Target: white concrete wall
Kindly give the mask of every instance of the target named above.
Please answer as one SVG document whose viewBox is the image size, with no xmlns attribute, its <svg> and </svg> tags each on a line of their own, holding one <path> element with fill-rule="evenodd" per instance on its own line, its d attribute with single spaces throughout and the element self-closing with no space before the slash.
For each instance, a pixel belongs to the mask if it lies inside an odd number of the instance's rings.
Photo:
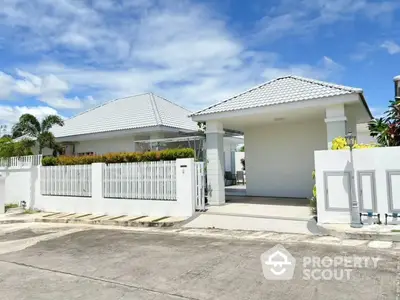
<svg viewBox="0 0 400 300">
<path fill-rule="evenodd" d="M 368 128 L 368 124 L 366 123 L 362 123 L 364 124 L 357 124 L 357 142 L 360 143 L 364 144 L 377 143 L 375 138 L 370 136 L 370 132 Z"/>
<path fill-rule="evenodd" d="M 5 175 L 5 204 L 18 204 L 22 201 L 30 202 L 31 196 L 31 180 L 35 180 L 34 179 L 35 174 L 31 172 L 32 168 L 9 168 L 6 172 L 2 173 Z"/>
<path fill-rule="evenodd" d="M 121 137 L 119 138 L 110 139 L 94 140 L 84 141 L 80 142 L 75 145 L 75 154 L 89 152 L 93 152 L 97 154 L 105 154 L 111 152 L 134 152 L 135 148 L 134 137 Z"/>
<path fill-rule="evenodd" d="M 349 206 L 345 207 L 348 196 L 349 189 L 339 184 L 335 189 L 329 188 L 329 206 L 335 208 L 328 210 L 326 194 L 327 192 L 324 179 L 324 172 L 352 172 L 352 167 L 350 161 L 350 150 L 333 150 L 329 151 L 315 151 L 315 162 L 317 193 L 318 223 L 350 223 L 350 210 Z M 353 163 L 355 174 L 353 185 L 355 189 L 355 196 L 360 203 L 360 190 L 358 176 L 358 171 L 370 172 L 374 172 L 375 182 L 375 191 L 377 206 L 376 213 L 381 213 L 381 221 L 384 217 L 384 214 L 390 212 L 389 203 L 389 196 L 388 176 L 387 171 L 400 172 L 400 147 L 388 147 L 384 148 L 356 149 L 353 152 Z M 400 211 L 400 174 L 394 176 L 392 190 L 394 202 L 394 208 Z M 363 189 L 363 197 L 370 198 L 373 194 L 372 190 Z M 344 209 L 334 209 L 341 206 Z"/>
<path fill-rule="evenodd" d="M 258 196 L 295 197 L 310 197 L 312 194 L 312 188 L 314 183 L 312 179 L 312 172 L 314 169 L 314 151 L 327 149 L 327 142 L 326 125 L 322 119 L 320 120 L 291 123 L 280 122 L 276 124 L 272 124 L 245 129 L 244 133 L 246 149 L 246 165 L 247 195 Z"/>
<path fill-rule="evenodd" d="M 49 196 L 43 196 L 40 192 L 40 171 L 35 182 L 35 196 L 33 201 L 28 206 L 45 211 L 69 212 L 74 213 L 86 213 L 116 215 L 125 215 L 140 216 L 144 215 L 151 216 L 182 216 L 187 217 L 192 216 L 195 210 L 194 162 L 194 159 L 178 159 L 176 168 L 177 200 L 173 201 L 144 200 L 140 199 L 124 199 L 104 198 L 102 194 L 102 165 L 101 163 L 92 165 L 92 197 Z"/>
</svg>

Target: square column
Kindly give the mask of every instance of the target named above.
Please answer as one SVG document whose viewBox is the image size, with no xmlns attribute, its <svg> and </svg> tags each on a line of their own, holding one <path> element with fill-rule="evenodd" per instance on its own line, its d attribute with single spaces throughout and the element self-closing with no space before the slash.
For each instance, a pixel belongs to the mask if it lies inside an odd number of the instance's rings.
<svg viewBox="0 0 400 300">
<path fill-rule="evenodd" d="M 345 113 L 345 109 L 343 104 L 332 106 L 326 108 L 326 116 L 325 120 L 327 131 L 327 148 L 329 151 L 332 147 L 332 142 L 334 138 L 340 137 L 344 137 L 347 133 L 347 118 Z"/>
<path fill-rule="evenodd" d="M 223 138 L 224 134 L 223 127 L 222 123 L 217 121 L 208 121 L 206 125 L 206 144 L 207 166 L 207 176 L 208 198 L 208 203 L 211 205 L 221 205 L 225 203 L 225 193 L 224 172 L 225 174 L 224 165 L 224 147 Z"/>
</svg>

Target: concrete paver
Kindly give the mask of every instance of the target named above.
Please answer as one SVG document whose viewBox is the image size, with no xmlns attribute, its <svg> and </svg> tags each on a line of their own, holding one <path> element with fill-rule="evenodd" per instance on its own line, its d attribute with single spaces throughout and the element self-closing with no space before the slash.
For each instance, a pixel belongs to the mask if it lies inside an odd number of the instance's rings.
<svg viewBox="0 0 400 300">
<path fill-rule="evenodd" d="M 144 223 L 155 222 L 164 218 L 166 217 L 154 217 L 148 216 L 146 217 L 137 219 L 132 222 L 139 223 Z"/>
<path fill-rule="evenodd" d="M 392 247 L 393 243 L 394 242 L 386 241 L 371 241 L 366 245 L 370 248 L 381 249 L 388 249 Z"/>
</svg>

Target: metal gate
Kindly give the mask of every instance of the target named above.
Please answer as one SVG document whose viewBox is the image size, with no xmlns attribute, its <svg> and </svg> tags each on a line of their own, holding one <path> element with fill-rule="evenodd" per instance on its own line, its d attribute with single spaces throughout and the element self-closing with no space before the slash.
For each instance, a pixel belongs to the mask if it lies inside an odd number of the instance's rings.
<svg viewBox="0 0 400 300">
<path fill-rule="evenodd" d="M 196 194 L 196 204 L 195 206 L 196 210 L 200 210 L 201 211 L 205 210 L 205 175 L 204 162 L 195 162 L 195 174 Z"/>
</svg>

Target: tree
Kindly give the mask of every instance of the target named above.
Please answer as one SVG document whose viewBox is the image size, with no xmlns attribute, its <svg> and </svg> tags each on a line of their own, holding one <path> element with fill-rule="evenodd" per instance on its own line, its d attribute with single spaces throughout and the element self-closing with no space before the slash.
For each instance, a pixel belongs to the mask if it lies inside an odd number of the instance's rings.
<svg viewBox="0 0 400 300">
<path fill-rule="evenodd" d="M 372 120 L 368 125 L 369 130 L 371 136 L 376 138 L 378 143 L 382 146 L 400 146 L 400 100 L 391 100 L 389 103 L 388 110 L 385 112 L 383 117 Z"/>
<path fill-rule="evenodd" d="M 22 141 L 15 142 L 10 138 L 5 137 L 7 138 L 0 138 L 0 158 L 7 158 L 11 157 L 18 156 L 32 155 L 31 147 L 35 146 L 35 141 L 26 139 L 20 140 Z"/>
<path fill-rule="evenodd" d="M 56 152 L 62 148 L 56 143 L 54 135 L 50 131 L 53 125 L 64 126 L 64 121 L 59 116 L 55 115 L 50 115 L 46 117 L 40 123 L 36 117 L 30 114 L 24 114 L 19 118 L 19 122 L 15 124 L 12 128 L 12 137 L 15 138 L 26 135 L 28 137 L 35 138 L 38 144 L 39 150 L 39 154 L 42 154 L 43 149 L 46 147 L 51 149 Z"/>
</svg>

